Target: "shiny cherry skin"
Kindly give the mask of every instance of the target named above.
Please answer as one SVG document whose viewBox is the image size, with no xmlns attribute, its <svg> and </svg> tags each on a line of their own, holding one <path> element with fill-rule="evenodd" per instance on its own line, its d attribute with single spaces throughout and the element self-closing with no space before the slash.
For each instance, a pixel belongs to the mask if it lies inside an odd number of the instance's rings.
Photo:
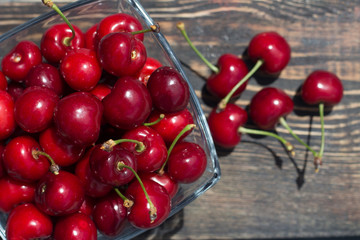
<svg viewBox="0 0 360 240">
<path fill-rule="evenodd" d="M 280 35 L 276 32 L 263 32 L 254 36 L 251 40 L 248 47 L 248 55 L 250 59 L 255 62 L 261 58 L 264 62 L 261 67 L 262 71 L 268 74 L 277 74 L 281 72 L 285 68 L 289 62 L 291 57 L 291 49 L 285 38 Z"/>
<path fill-rule="evenodd" d="M 251 100 L 249 109 L 249 113 L 250 117 L 255 124 L 260 128 L 264 130 L 271 130 L 275 128 L 279 121 L 280 117 L 285 117 L 293 111 L 294 104 L 291 98 L 282 90 L 278 88 L 270 87 L 266 87 L 261 90 L 255 94 Z"/>
<path fill-rule="evenodd" d="M 218 108 L 214 108 L 209 115 L 208 120 L 208 124 L 215 144 L 224 148 L 232 148 L 236 146 L 241 140 L 241 133 L 237 130 L 247 122 L 248 117 L 247 112 L 242 108 L 232 103 L 228 103 L 224 109 L 220 111 Z"/>
<path fill-rule="evenodd" d="M 16 127 L 16 124 L 14 112 L 14 101 L 11 95 L 7 92 L 3 90 L 0 90 L 0 123 L 1 121 L 0 128 L 0 140 L 3 140 L 8 138 L 14 131 Z"/>
<path fill-rule="evenodd" d="M 111 125 L 120 129 L 130 129 L 138 126 L 145 122 L 151 112 L 152 108 L 152 102 L 150 94 L 145 86 L 139 81 L 133 77 L 128 76 L 119 78 L 115 84 L 110 94 L 107 95 L 102 101 L 104 108 L 104 117 L 107 123 Z"/>
<path fill-rule="evenodd" d="M 39 138 L 39 142 L 44 152 L 45 152 L 51 156 L 57 165 L 64 167 L 69 166 L 75 163 L 82 157 L 85 152 L 85 147 L 68 143 L 58 134 L 54 126 L 51 126 L 46 129 L 40 133 Z"/>
<path fill-rule="evenodd" d="M 163 66 L 154 71 L 151 75 L 148 81 L 147 87 L 149 90 L 153 103 L 154 107 L 160 111 L 168 113 L 172 113 L 180 111 L 186 108 L 189 102 L 190 96 L 189 87 L 187 83 L 178 71 L 173 68 L 167 66 Z"/>
<path fill-rule="evenodd" d="M 17 125 L 21 127 L 25 131 L 31 133 L 36 133 L 42 131 L 48 127 L 52 122 L 55 107 L 59 99 L 58 95 L 54 91 L 49 88 L 37 86 L 33 86 L 25 89 L 23 93 L 18 97 L 15 103 L 14 110 L 14 114 Z"/>
<path fill-rule="evenodd" d="M 17 136 L 19 137 L 12 138 L 7 144 L 4 150 L 3 156 L 3 160 L 4 166 L 8 175 L 14 179 L 21 181 L 30 182 L 34 182 L 38 180 L 44 176 L 48 172 L 50 165 L 48 160 L 43 156 L 38 156 L 36 160 L 31 152 L 34 150 L 41 150 L 39 143 L 31 136 Z"/>
<path fill-rule="evenodd" d="M 99 43 L 97 53 L 99 60 L 103 69 L 112 74 L 119 77 L 124 76 L 135 75 L 144 65 L 146 61 L 147 55 L 146 49 L 142 41 L 141 41 L 136 38 L 132 34 L 124 32 L 118 32 L 114 33 L 111 33 L 103 37 Z"/>
<path fill-rule="evenodd" d="M 109 94 L 111 93 L 112 87 L 109 85 L 105 83 L 99 83 L 90 91 L 88 92 L 92 93 L 95 96 L 101 101 Z"/>
<path fill-rule="evenodd" d="M 70 46 L 65 46 L 64 39 L 72 37 L 72 31 L 66 23 L 61 23 L 52 26 L 48 29 L 46 31 L 43 35 L 41 39 L 40 48 L 43 56 L 49 63 L 54 64 L 58 64 L 65 55 L 66 51 L 71 49 L 75 49 L 84 47 L 85 43 L 83 32 L 76 25 L 72 25 L 75 31 L 75 37 L 71 40 Z"/>
<path fill-rule="evenodd" d="M 121 197 L 118 196 L 115 192 L 111 192 L 106 196 L 98 200 L 93 209 L 92 218 L 98 230 L 103 234 L 107 236 L 115 236 L 121 233 L 124 229 L 126 225 L 127 221 L 127 210 L 124 206 L 124 202 Z"/>
<path fill-rule="evenodd" d="M 141 229 L 149 229 L 158 226 L 166 220 L 171 210 L 171 200 L 169 195 L 164 187 L 154 181 L 149 180 L 142 181 L 151 201 L 154 205 L 157 210 L 157 216 L 155 220 L 151 221 L 149 213 L 150 209 L 148 202 L 143 191 L 138 181 L 133 181 L 129 186 L 126 191 L 126 196 L 130 199 L 134 201 L 134 205 L 128 210 L 128 221 L 134 226 Z"/>
<path fill-rule="evenodd" d="M 88 28 L 87 30 L 84 34 L 85 46 L 85 48 L 96 51 L 96 46 L 95 48 L 96 41 L 97 29 L 98 25 L 97 23 Z"/>
<path fill-rule="evenodd" d="M 118 164 L 121 163 L 126 165 L 132 168 L 137 172 L 137 164 L 135 155 L 129 151 L 117 146 L 116 146 L 110 151 L 101 149 L 101 145 L 96 145 L 93 149 L 89 160 L 90 168 L 93 175 L 102 182 L 106 184 L 111 185 L 116 187 L 124 185 L 130 182 L 135 176 L 133 172 L 129 169 L 125 168 L 119 168 Z"/>
<path fill-rule="evenodd" d="M 69 86 L 73 89 L 77 91 L 89 91 L 93 89 L 97 84 L 101 78 L 102 70 L 101 66 L 97 59 L 96 52 L 92 50 L 84 48 L 79 48 L 67 52 L 61 61 L 59 69 L 62 77 Z"/>
<path fill-rule="evenodd" d="M 179 183 L 172 179 L 169 174 L 166 171 L 162 174 L 160 174 L 156 172 L 144 172 L 140 173 L 140 179 L 145 180 L 151 180 L 156 182 L 165 188 L 171 199 L 175 196 L 178 191 L 179 187 Z"/>
<path fill-rule="evenodd" d="M 8 87 L 7 91 L 11 96 L 14 102 L 15 102 L 18 97 L 22 94 L 25 88 L 25 86 L 21 83 L 16 82 L 12 81 L 10 81 L 8 85 Z"/>
<path fill-rule="evenodd" d="M 305 103 L 310 104 L 310 105 L 323 103 L 327 106 L 332 106 L 338 104 L 341 100 L 343 96 L 343 86 L 341 81 L 335 74 L 328 71 L 322 70 L 317 70 L 308 75 L 301 88 L 301 96 Z"/>
<path fill-rule="evenodd" d="M 97 200 L 98 199 L 93 198 L 89 196 L 85 195 L 84 200 L 78 212 L 86 215 L 91 217 L 95 204 Z"/>
<path fill-rule="evenodd" d="M 7 89 L 8 84 L 6 76 L 4 75 L 2 71 L 0 71 L 0 90 L 2 90 L 6 91 Z"/>
<path fill-rule="evenodd" d="M 0 143 L 0 178 L 1 178 L 6 175 L 6 174 L 3 164 L 3 154 L 5 147 L 5 143 L 1 142 Z"/>
<path fill-rule="evenodd" d="M 161 62 L 156 59 L 151 57 L 147 57 L 146 61 L 143 67 L 142 68 L 135 76 L 137 79 L 144 83 L 145 87 L 146 86 L 149 78 L 152 73 L 157 69 L 162 66 L 163 66 Z"/>
<path fill-rule="evenodd" d="M 20 42 L 7 54 L 3 58 L 1 64 L 2 72 L 10 79 L 17 82 L 22 82 L 25 78 L 31 68 L 36 65 L 42 62 L 42 56 L 39 48 L 34 42 L 24 40 Z"/>
<path fill-rule="evenodd" d="M 89 161 L 91 153 L 93 149 L 94 148 L 90 148 L 82 158 L 76 163 L 75 170 L 75 174 L 80 180 L 83 186 L 86 195 L 91 197 L 96 198 L 102 197 L 106 195 L 113 189 L 113 185 L 106 184 L 97 179 L 93 174 L 90 168 Z"/>
<path fill-rule="evenodd" d="M 165 113 L 162 120 L 155 124 L 150 126 L 160 134 L 167 145 L 169 147 L 178 134 L 183 130 L 186 125 L 190 124 L 194 124 L 193 117 L 188 109 L 185 109 L 178 112 L 172 113 Z M 157 120 L 162 112 L 155 110 L 150 114 L 148 121 L 146 122 L 153 122 Z M 193 131 L 187 131 L 179 140 L 183 139 Z"/>
<path fill-rule="evenodd" d="M 103 111 L 103 107 L 99 99 L 90 93 L 86 92 L 75 92 L 63 97 L 58 103 L 54 112 L 54 122 L 58 132 L 65 140 L 76 145 L 88 146 L 96 142 L 99 137 Z"/>
<path fill-rule="evenodd" d="M 63 170 L 61 170 L 56 174 L 50 171 L 41 178 L 37 184 L 35 194 L 35 205 L 45 213 L 51 216 L 62 216 L 73 213 L 77 212 L 80 208 L 84 200 L 85 193 L 81 183 L 78 177 L 71 173 Z"/>
<path fill-rule="evenodd" d="M 180 183 L 190 183 L 194 182 L 202 176 L 206 168 L 207 164 L 207 159 L 206 154 L 202 147 L 196 143 L 183 141 L 177 143 L 171 152 L 167 164 L 167 171 L 171 178 Z"/>
<path fill-rule="evenodd" d="M 45 239 L 50 237 L 52 233 L 53 229 L 53 225 L 52 221 L 50 217 L 39 210 L 33 203 L 29 203 L 19 205 L 12 210 L 9 215 L 6 226 L 6 236 L 8 240 L 15 239 Z"/>
<path fill-rule="evenodd" d="M 248 68 L 246 64 L 242 59 L 235 55 L 231 54 L 223 54 L 218 60 L 217 65 L 219 72 L 212 74 L 207 80 L 206 84 L 206 88 L 209 92 L 211 94 L 216 97 L 220 99 L 224 98 L 232 89 L 248 72 Z M 248 80 L 233 94 L 233 98 L 239 96 L 246 88 Z"/>
<path fill-rule="evenodd" d="M 5 177 L 0 178 L 0 190 L 3 194 L 0 195 L 0 211 L 7 213 L 11 211 L 15 207 L 20 204 L 24 203 L 33 202 L 35 193 L 35 183 L 27 183 L 19 181 L 13 179 L 8 176 L 3 176 Z"/>
<path fill-rule="evenodd" d="M 40 64 L 33 66 L 28 73 L 24 81 L 25 85 L 28 87 L 33 86 L 37 86 L 46 87 L 51 89 L 55 92 L 56 92 L 58 96 L 62 96 L 64 92 L 64 81 L 63 81 L 57 68 L 47 63 L 40 63 Z"/>
<path fill-rule="evenodd" d="M 54 227 L 53 238 L 55 240 L 97 240 L 97 231 L 96 227 L 94 223 L 90 217 L 84 214 L 80 213 L 74 213 L 67 216 L 60 218 L 56 223 Z"/>
<path fill-rule="evenodd" d="M 137 144 L 129 142 L 123 142 L 119 144 L 119 146 L 131 152 L 136 156 L 137 162 L 137 170 L 140 172 L 144 171 L 147 172 L 152 172 L 160 169 L 163 164 L 166 160 L 167 156 L 167 147 L 164 141 L 160 135 L 153 129 L 149 127 L 143 125 L 127 131 L 122 136 L 123 139 L 133 139 L 143 143 L 146 148 L 142 151 L 136 151 Z"/>
</svg>

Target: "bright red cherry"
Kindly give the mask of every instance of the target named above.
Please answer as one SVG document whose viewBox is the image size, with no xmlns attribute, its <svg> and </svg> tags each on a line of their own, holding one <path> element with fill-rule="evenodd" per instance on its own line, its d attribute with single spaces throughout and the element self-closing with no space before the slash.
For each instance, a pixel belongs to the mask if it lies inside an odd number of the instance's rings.
<svg viewBox="0 0 360 240">
<path fill-rule="evenodd" d="M 109 85 L 105 83 L 100 83 L 96 85 L 90 92 L 102 101 L 107 95 L 111 93 L 112 87 Z"/>
<path fill-rule="evenodd" d="M 151 75 L 148 81 L 147 87 L 150 93 L 153 103 L 154 107 L 160 111 L 168 113 L 172 113 L 180 111 L 186 108 L 189 102 L 190 94 L 188 85 L 179 72 L 173 68 L 167 66 L 163 66 L 154 71 Z"/>
<path fill-rule="evenodd" d="M 78 212 L 86 215 L 91 217 L 95 204 L 97 200 L 98 199 L 93 198 L 89 196 L 85 195 L 84 200 Z"/>
<path fill-rule="evenodd" d="M 14 113 L 14 102 L 12 96 L 7 92 L 3 90 L 0 90 L 0 140 L 3 140 L 8 138 L 14 131 L 16 127 L 16 125 Z"/>
<path fill-rule="evenodd" d="M 8 84 L 6 76 L 4 75 L 2 71 L 0 71 L 0 90 L 5 90 L 6 92 Z"/>
<path fill-rule="evenodd" d="M 47 215 L 42 212 L 31 203 L 27 203 L 18 206 L 13 209 L 9 215 L 6 226 L 6 235 L 7 239 L 11 240 L 24 239 L 45 239 L 50 237 L 52 233 L 53 229 L 53 224 L 51 218 Z"/>
<path fill-rule="evenodd" d="M 261 90 L 255 94 L 251 100 L 249 109 L 249 113 L 252 120 L 256 125 L 262 129 L 267 130 L 275 129 L 274 128 L 278 123 L 280 118 L 286 116 L 293 111 L 294 104 L 292 100 L 283 90 L 276 88 L 270 87 L 266 87 Z"/>
<path fill-rule="evenodd" d="M 66 23 L 61 23 L 52 26 L 43 34 L 40 45 L 41 52 L 46 60 L 50 63 L 55 64 L 59 63 L 64 56 L 67 51 L 71 49 L 75 49 L 84 47 L 85 42 L 83 33 L 76 25 L 72 25 L 75 31 L 75 37 L 71 40 L 69 45 L 66 43 L 67 39 L 71 38 L 72 34 L 72 31 Z"/>
<path fill-rule="evenodd" d="M 80 213 L 73 213 L 58 220 L 54 226 L 53 239 L 56 240 L 97 240 L 97 231 L 96 227 L 94 223 L 90 217 L 84 214 Z"/>
<path fill-rule="evenodd" d="M 291 51 L 290 47 L 285 38 L 280 35 L 276 32 L 263 32 L 254 36 L 251 40 L 248 47 L 248 54 L 250 59 L 254 62 L 261 60 L 263 61 L 261 68 L 263 71 L 269 74 L 277 74 L 280 72 L 286 67 L 290 60 L 291 55 Z"/>
<path fill-rule="evenodd" d="M 156 59 L 151 57 L 147 57 L 146 61 L 143 67 L 142 68 L 135 76 L 137 79 L 144 83 L 145 87 L 146 86 L 149 78 L 152 73 L 157 69 L 162 66 L 162 63 L 160 62 Z"/>
<path fill-rule="evenodd" d="M 156 172 L 146 172 L 140 173 L 140 178 L 145 181 L 146 180 L 151 180 L 156 182 L 165 188 L 171 199 L 172 198 L 176 195 L 177 191 L 178 193 L 179 186 L 178 182 L 177 182 L 171 178 L 169 174 L 166 171 L 162 174 L 160 174 Z"/>
<path fill-rule="evenodd" d="M 93 25 L 84 33 L 85 43 L 85 48 L 86 48 L 97 51 L 95 46 L 96 42 L 97 28 L 98 24 L 97 23 Z"/>
<path fill-rule="evenodd" d="M 7 54 L 3 58 L 1 64 L 2 72 L 9 78 L 14 81 L 18 82 L 22 82 L 25 78 L 31 68 L 36 65 L 42 62 L 42 56 L 39 48 L 34 42 L 24 40 L 20 42 Z"/>
</svg>

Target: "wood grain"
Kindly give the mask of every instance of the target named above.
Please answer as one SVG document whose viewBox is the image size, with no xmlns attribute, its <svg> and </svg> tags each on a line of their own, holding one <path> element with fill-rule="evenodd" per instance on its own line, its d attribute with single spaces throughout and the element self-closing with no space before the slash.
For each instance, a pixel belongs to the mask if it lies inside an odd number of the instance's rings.
<svg viewBox="0 0 360 240">
<path fill-rule="evenodd" d="M 174 25 L 179 21 L 183 21 L 186 25 L 189 36 L 204 55 L 214 63 L 221 54 L 230 52 L 241 56 L 245 51 L 249 40 L 257 33 L 264 31 L 277 31 L 287 39 L 292 49 L 292 58 L 289 65 L 276 80 L 268 82 L 263 78 L 252 78 L 245 93 L 234 102 L 245 108 L 254 94 L 263 87 L 270 86 L 283 88 L 296 101 L 295 111 L 287 117 L 288 123 L 301 138 L 317 150 L 320 143 L 320 125 L 316 106 L 303 105 L 296 94 L 302 82 L 310 72 L 316 69 L 324 69 L 334 72 L 342 79 L 344 86 L 344 97 L 341 103 L 328 112 L 325 118 L 326 128 L 326 145 L 323 165 L 318 173 L 314 173 L 311 154 L 293 140 L 283 127 L 278 126 L 276 131 L 293 143 L 296 149 L 296 156 L 292 158 L 287 155 L 279 142 L 269 138 L 254 138 L 244 134 L 242 142 L 232 150 L 218 149 L 222 174 L 221 180 L 214 187 L 160 227 L 141 235 L 138 239 L 230 239 L 346 237 L 353 239 L 360 239 L 360 73 L 360 1 L 323 0 L 319 1 L 221 0 L 198 1 L 190 0 L 166 1 L 155 1 L 142 0 L 142 4 L 155 21 L 159 22 L 162 30 L 179 58 L 201 101 L 205 113 L 209 114 L 215 102 L 204 90 L 205 80 L 211 73 L 187 45 Z M 19 24 L 48 10 L 43 8 L 37 3 L 9 3 L 0 5 L 0 34 Z"/>
</svg>

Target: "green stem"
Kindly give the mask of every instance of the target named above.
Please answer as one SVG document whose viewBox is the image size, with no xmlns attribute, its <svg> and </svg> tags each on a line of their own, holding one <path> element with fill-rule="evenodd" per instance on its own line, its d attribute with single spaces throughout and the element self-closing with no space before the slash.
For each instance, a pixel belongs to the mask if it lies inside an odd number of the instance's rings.
<svg viewBox="0 0 360 240">
<path fill-rule="evenodd" d="M 263 65 L 264 61 L 261 59 L 259 59 L 251 70 L 239 81 L 225 97 L 220 101 L 219 105 L 219 109 L 223 109 L 225 108 L 227 103 L 229 102 L 231 98 L 234 94 L 249 78 Z"/>
<path fill-rule="evenodd" d="M 45 156 L 50 162 L 51 163 L 50 167 L 50 171 L 56 175 L 60 174 L 59 173 L 60 168 L 59 167 L 55 162 L 51 156 L 45 152 L 41 151 L 37 149 L 32 149 L 32 156 L 36 159 L 38 159 L 39 155 Z"/>
<path fill-rule="evenodd" d="M 187 124 L 182 130 L 176 137 L 173 141 L 169 148 L 167 152 L 167 157 L 166 161 L 165 161 L 160 169 L 159 168 L 158 174 L 162 175 L 164 173 L 164 169 L 167 163 L 171 152 L 174 147 L 178 141 L 181 137 L 182 136 L 188 131 L 189 131 L 195 127 L 195 124 Z"/>
<path fill-rule="evenodd" d="M 185 29 L 185 24 L 182 22 L 178 22 L 177 25 L 177 27 L 180 31 L 188 43 L 189 45 L 194 51 L 201 59 L 213 72 L 218 73 L 219 71 L 218 67 L 217 67 L 208 61 L 203 55 L 193 44 L 189 38 Z"/>
<path fill-rule="evenodd" d="M 321 103 L 319 105 L 319 111 L 321 126 L 321 144 L 320 149 L 318 153 L 318 157 L 322 157 L 324 153 L 325 143 L 325 133 L 324 116 L 324 105 L 325 104 Z"/>
<path fill-rule="evenodd" d="M 120 198 L 124 201 L 123 206 L 127 208 L 131 208 L 129 207 L 133 206 L 133 201 L 127 198 L 122 194 L 118 188 L 114 188 L 114 190 Z"/>
<path fill-rule="evenodd" d="M 153 203 L 152 202 L 148 194 L 142 181 L 139 176 L 133 168 L 124 164 L 123 162 L 119 162 L 117 166 L 117 167 L 120 171 L 122 168 L 126 168 L 130 170 L 135 176 L 139 183 L 142 189 L 149 204 L 150 208 L 149 215 L 150 213 L 150 218 L 151 222 L 154 222 L 157 217 L 157 210 Z"/>
<path fill-rule="evenodd" d="M 150 28 L 146 29 L 144 29 L 137 31 L 131 32 L 132 35 L 140 34 L 150 32 L 160 32 L 160 27 L 157 25 L 151 25 Z"/>
<path fill-rule="evenodd" d="M 109 152 L 113 150 L 113 147 L 117 145 L 118 144 L 125 142 L 129 142 L 134 143 L 136 144 L 136 148 L 135 148 L 137 152 L 141 152 L 145 150 L 145 146 L 143 142 L 137 140 L 131 139 L 121 139 L 115 140 L 109 139 L 109 140 L 103 143 L 101 147 L 101 149 Z"/>
<path fill-rule="evenodd" d="M 145 126 L 151 126 L 155 125 L 161 121 L 163 118 L 164 120 L 165 115 L 164 114 L 160 114 L 158 119 L 152 122 L 142 124 Z"/>
<path fill-rule="evenodd" d="M 262 130 L 245 128 L 246 127 L 241 127 L 237 130 L 242 133 L 243 133 L 259 135 L 268 136 L 273 137 L 280 141 L 286 148 L 287 151 L 294 155 L 294 149 L 293 145 L 286 140 L 280 136 L 272 132 Z"/>
</svg>

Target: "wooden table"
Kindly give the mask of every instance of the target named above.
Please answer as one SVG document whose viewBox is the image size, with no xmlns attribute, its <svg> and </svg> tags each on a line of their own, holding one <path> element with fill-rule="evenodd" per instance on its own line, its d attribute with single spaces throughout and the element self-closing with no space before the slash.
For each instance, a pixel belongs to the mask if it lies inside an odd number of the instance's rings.
<svg viewBox="0 0 360 240">
<path fill-rule="evenodd" d="M 254 94 L 263 87 L 270 86 L 283 88 L 291 97 L 295 97 L 298 88 L 309 73 L 316 69 L 323 69 L 335 72 L 344 82 L 344 97 L 341 103 L 325 116 L 326 130 L 326 140 L 325 153 L 320 171 L 315 174 L 312 162 L 312 155 L 288 135 L 282 126 L 277 127 L 277 132 L 292 142 L 296 149 L 296 157 L 289 157 L 278 142 L 270 138 L 255 138 L 245 135 L 242 142 L 232 150 L 218 149 L 222 175 L 221 179 L 214 187 L 161 226 L 142 235 L 136 239 L 233 239 L 288 238 L 312 238 L 325 237 L 330 240 L 340 236 L 349 239 L 360 239 L 360 62 L 360 1 L 323 0 L 319 1 L 279 0 L 274 1 L 226 0 L 190 1 L 186 0 L 172 1 L 141 0 L 143 5 L 153 19 L 160 23 L 161 28 L 184 67 L 202 103 L 204 112 L 208 114 L 212 108 L 214 102 L 203 90 L 206 78 L 211 72 L 190 49 L 174 25 L 180 20 L 186 24 L 189 36 L 198 48 L 214 64 L 222 53 L 243 54 L 249 41 L 256 33 L 264 31 L 277 31 L 287 39 L 292 49 L 292 58 L 288 66 L 281 74 L 277 80 L 266 84 L 254 78 L 250 80 L 247 90 L 235 103 L 245 108 Z M 316 107 L 306 107 L 296 103 L 294 112 L 287 117 L 288 123 L 301 138 L 317 150 L 320 143 L 320 125 Z M 29 1 L 20 3 L 0 3 L 0 34 L 34 17 L 50 10 L 40 5 L 40 1 L 34 3 Z"/>
</svg>

